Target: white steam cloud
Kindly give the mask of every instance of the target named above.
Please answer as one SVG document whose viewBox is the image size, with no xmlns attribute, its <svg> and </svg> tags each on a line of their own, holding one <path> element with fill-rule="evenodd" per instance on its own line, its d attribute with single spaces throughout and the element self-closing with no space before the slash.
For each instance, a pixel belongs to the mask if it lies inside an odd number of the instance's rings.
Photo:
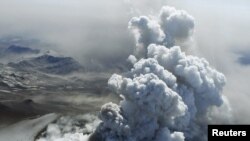
<svg viewBox="0 0 250 141">
<path fill-rule="evenodd" d="M 108 85 L 113 91 L 121 96 L 123 100 L 117 105 L 113 103 L 104 104 L 101 110 L 100 115 L 101 122 L 92 136 L 98 137 L 99 139 L 107 141 L 173 141 L 196 140 L 206 140 L 206 126 L 209 122 L 212 108 L 221 106 L 223 102 L 221 93 L 226 80 L 224 75 L 211 67 L 205 59 L 185 54 L 179 46 L 175 46 L 178 39 L 184 41 L 189 38 L 192 34 L 194 26 L 194 19 L 184 11 L 176 9 L 172 7 L 163 7 L 158 18 L 144 16 L 132 18 L 129 23 L 129 27 L 133 32 L 136 38 L 140 53 L 144 53 L 142 59 L 138 59 L 134 56 L 129 56 L 128 60 L 133 64 L 133 68 L 127 73 L 123 75 L 114 74 L 108 81 Z"/>
<path fill-rule="evenodd" d="M 96 116 L 87 114 L 85 115 L 79 115 L 74 117 L 70 116 L 63 116 L 61 117 L 54 123 L 49 124 L 45 131 L 40 135 L 36 141 L 87 141 L 89 137 L 90 136 L 88 134 L 92 133 L 100 122 L 101 121 L 97 119 Z"/>
</svg>

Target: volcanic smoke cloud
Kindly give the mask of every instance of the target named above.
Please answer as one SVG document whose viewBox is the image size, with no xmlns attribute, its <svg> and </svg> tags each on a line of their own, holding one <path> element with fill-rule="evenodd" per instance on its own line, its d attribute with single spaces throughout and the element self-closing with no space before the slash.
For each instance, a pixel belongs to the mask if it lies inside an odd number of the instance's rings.
<svg viewBox="0 0 250 141">
<path fill-rule="evenodd" d="M 205 59 L 185 54 L 179 46 L 175 46 L 176 41 L 184 41 L 189 39 L 192 34 L 194 26 L 194 19 L 184 11 L 176 9 L 172 7 L 163 7 L 160 12 L 159 17 L 150 17 L 144 16 L 132 18 L 128 25 L 134 34 L 137 42 L 137 51 L 142 53 L 140 57 L 129 56 L 128 60 L 133 63 L 133 67 L 130 72 L 123 75 L 113 74 L 108 83 L 109 87 L 116 93 L 120 95 L 123 99 L 119 105 L 112 103 L 108 103 L 102 106 L 99 117 L 101 122 L 90 139 L 91 140 L 95 139 L 107 141 L 187 141 L 206 140 L 206 125 L 208 121 L 209 109 L 216 106 L 221 106 L 223 102 L 221 93 L 222 89 L 225 84 L 225 78 L 223 74 L 210 67 L 208 62 Z"/>
<path fill-rule="evenodd" d="M 37 141 L 52 141 L 56 140 L 75 141 L 171 141 L 207 141 L 206 125 L 210 122 L 214 112 L 213 109 L 222 105 L 224 97 L 220 94 L 225 84 L 225 76 L 221 73 L 210 67 L 208 62 L 205 59 L 185 54 L 180 46 L 175 46 L 177 42 L 185 42 L 191 38 L 194 28 L 194 19 L 184 11 L 176 9 L 172 7 L 163 7 L 158 17 L 152 17 L 144 16 L 132 18 L 129 24 L 129 28 L 135 36 L 137 47 L 135 54 L 128 57 L 128 60 L 133 66 L 130 71 L 121 75 L 117 74 L 113 74 L 108 82 L 110 89 L 117 94 L 121 96 L 122 100 L 119 105 L 112 103 L 108 103 L 102 106 L 99 116 L 100 121 L 93 116 L 88 115 L 72 118 L 66 117 L 62 117 L 55 123 L 49 125 L 47 129 Z"/>
<path fill-rule="evenodd" d="M 159 17 L 149 17 L 145 16 L 135 17 L 131 19 L 129 23 L 129 27 L 133 32 L 135 36 L 137 43 L 138 50 L 137 51 L 138 55 L 145 57 L 147 53 L 147 47 L 148 45 L 153 43 L 166 46 L 166 47 L 170 47 L 174 46 L 176 42 L 183 42 L 189 39 L 190 39 L 191 36 L 193 32 L 194 26 L 194 18 L 191 16 L 186 12 L 182 10 L 176 10 L 175 8 L 166 6 L 162 8 L 160 12 Z"/>
</svg>

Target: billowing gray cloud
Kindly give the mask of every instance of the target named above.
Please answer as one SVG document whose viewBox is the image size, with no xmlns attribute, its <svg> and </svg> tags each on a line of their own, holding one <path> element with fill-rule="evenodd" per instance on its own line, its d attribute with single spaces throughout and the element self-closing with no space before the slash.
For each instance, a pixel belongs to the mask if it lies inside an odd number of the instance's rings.
<svg viewBox="0 0 250 141">
<path fill-rule="evenodd" d="M 137 47 L 143 47 L 145 55 L 141 56 L 137 55 L 137 58 L 131 54 L 128 59 L 133 65 L 132 69 L 124 75 L 113 74 L 108 82 L 110 89 L 116 93 L 121 95 L 122 99 L 119 105 L 111 103 L 104 105 L 100 113 L 100 118 L 102 121 L 97 128 L 93 136 L 98 136 L 104 140 L 139 141 L 161 141 L 166 140 L 170 141 L 199 140 L 204 140 L 206 136 L 206 127 L 211 111 L 211 107 L 220 107 L 223 103 L 223 99 L 221 93 L 226 81 L 225 76 L 221 73 L 209 66 L 209 64 L 206 59 L 184 54 L 180 46 L 173 46 L 178 38 L 189 38 L 194 27 L 194 19 L 185 12 L 177 10 L 171 7 L 163 7 L 160 13 L 160 21 L 144 16 L 132 18 L 129 23 L 129 28 L 133 31 L 137 43 Z M 190 129 L 202 129 L 200 130 L 188 130 Z"/>
<path fill-rule="evenodd" d="M 190 38 L 193 32 L 194 26 L 194 20 L 192 16 L 191 16 L 186 12 L 182 10 L 177 10 L 173 7 L 165 6 L 161 9 L 159 16 L 160 17 L 147 16 L 135 17 L 130 20 L 129 25 L 129 29 L 133 32 L 136 39 L 137 47 L 137 54 L 142 55 L 142 56 L 146 54 L 146 48 L 150 43 L 154 43 L 164 45 L 168 47 L 170 47 L 174 45 L 178 42 L 184 42 Z"/>
<path fill-rule="evenodd" d="M 140 17 L 135 17 L 131 19 L 129 23 L 129 27 L 133 32 L 135 36 L 137 42 L 137 46 L 138 46 L 142 45 L 144 48 L 148 46 L 151 43 L 158 43 L 158 44 L 162 43 L 165 37 L 165 36 L 160 26 L 157 21 L 155 21 L 146 16 L 142 16 Z"/>
<path fill-rule="evenodd" d="M 141 59 L 135 63 L 133 69 L 124 76 L 115 74 L 108 80 L 109 87 L 123 98 L 119 106 L 115 104 L 111 103 L 104 105 L 100 113 L 100 118 L 102 122 L 98 127 L 95 134 L 106 140 L 139 141 L 143 140 L 154 141 L 168 140 L 173 141 L 177 140 L 184 141 L 185 138 L 189 140 L 198 139 L 202 141 L 206 134 L 205 125 L 207 124 L 209 109 L 214 106 L 220 106 L 223 102 L 221 93 L 222 89 L 225 84 L 225 76 L 221 73 L 210 67 L 208 63 L 205 59 L 192 56 L 187 56 L 177 46 L 169 49 L 167 47 L 153 44 L 148 47 L 148 59 Z M 191 128 L 192 129 L 200 128 L 203 129 L 199 131 L 193 130 L 187 130 Z"/>
<path fill-rule="evenodd" d="M 160 13 L 160 19 L 161 19 L 160 23 L 163 30 L 166 36 L 167 36 L 165 40 L 167 46 L 172 46 L 176 44 L 176 40 L 184 40 L 184 41 L 189 38 L 192 34 L 194 27 L 194 21 L 193 17 L 189 15 L 186 11 L 180 10 L 176 10 L 175 8 L 166 6 L 167 7 L 163 7 Z"/>
</svg>

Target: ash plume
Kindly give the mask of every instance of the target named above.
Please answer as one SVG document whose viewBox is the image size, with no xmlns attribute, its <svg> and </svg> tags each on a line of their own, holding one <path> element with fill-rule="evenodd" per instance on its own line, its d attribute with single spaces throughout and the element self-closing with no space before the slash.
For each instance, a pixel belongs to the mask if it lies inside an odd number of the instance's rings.
<svg viewBox="0 0 250 141">
<path fill-rule="evenodd" d="M 162 8 L 158 17 L 146 16 L 135 17 L 130 20 L 128 28 L 131 30 L 135 37 L 137 50 L 134 55 L 130 55 L 127 60 L 131 66 L 130 71 L 122 74 L 113 74 L 108 81 L 109 88 L 116 94 L 120 96 L 122 100 L 117 104 L 111 102 L 103 105 L 99 113 L 99 120 L 93 117 L 84 117 L 84 125 L 79 124 L 79 120 L 70 118 L 70 122 L 60 118 L 56 123 L 50 125 L 38 141 L 62 140 L 87 141 L 207 141 L 207 125 L 215 119 L 220 121 L 224 120 L 220 114 L 226 111 L 230 113 L 231 109 L 226 98 L 221 94 L 226 81 L 225 76 L 209 65 L 206 59 L 197 57 L 192 55 L 186 55 L 185 50 L 182 46 L 178 46 L 178 42 L 184 42 L 192 38 L 192 34 L 194 29 L 194 18 L 185 11 L 166 6 Z M 231 115 L 227 115 L 229 119 Z M 72 131 L 73 127 L 75 131 Z"/>
<path fill-rule="evenodd" d="M 163 7 L 158 17 L 150 17 L 144 16 L 132 18 L 129 23 L 129 27 L 133 32 L 135 36 L 137 45 L 140 55 L 136 54 L 136 56 L 131 55 L 128 59 L 133 65 L 132 69 L 128 72 L 122 75 L 117 74 L 113 74 L 108 82 L 109 87 L 117 94 L 121 96 L 122 100 L 119 105 L 112 103 L 108 103 L 102 106 L 99 116 L 101 122 L 93 134 L 91 140 L 97 136 L 99 140 L 110 141 L 192 141 L 198 140 L 202 141 L 206 140 L 206 126 L 209 122 L 212 108 L 221 106 L 223 103 L 223 97 L 221 93 L 225 84 L 226 80 L 225 76 L 214 68 L 210 67 L 208 62 L 205 58 L 200 58 L 190 55 L 186 55 L 181 46 L 175 46 L 177 40 L 184 41 L 190 39 L 194 28 L 194 19 L 187 12 L 170 7 Z"/>
<path fill-rule="evenodd" d="M 180 43 L 189 40 L 193 32 L 195 23 L 194 22 L 194 18 L 185 11 L 181 10 L 177 10 L 173 7 L 165 6 L 162 8 L 158 17 L 147 16 L 133 17 L 129 22 L 129 28 L 133 33 L 136 39 L 136 41 L 137 47 L 136 52 L 139 57 L 144 57 L 147 53 L 147 47 L 148 45 L 153 43 L 166 46 L 167 47 L 171 47 L 175 45 L 176 45 L 176 41 Z"/>
</svg>

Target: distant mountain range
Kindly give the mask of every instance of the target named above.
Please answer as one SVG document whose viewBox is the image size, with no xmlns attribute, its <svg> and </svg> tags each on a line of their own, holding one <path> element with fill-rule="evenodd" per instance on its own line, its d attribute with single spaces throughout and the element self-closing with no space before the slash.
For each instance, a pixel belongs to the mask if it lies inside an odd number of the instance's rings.
<svg viewBox="0 0 250 141">
<path fill-rule="evenodd" d="M 28 47 L 26 47 L 15 45 L 11 45 L 2 52 L 3 55 L 16 54 L 37 54 L 41 51 L 37 49 L 32 49 Z"/>
<path fill-rule="evenodd" d="M 56 53 L 52 51 L 49 51 L 43 52 L 37 49 L 34 49 L 27 47 L 16 45 L 11 45 L 5 49 L 2 50 L 0 54 L 2 54 L 0 58 L 5 59 L 5 62 L 7 66 L 14 68 L 18 70 L 27 71 L 37 71 L 50 74 L 62 75 L 66 75 L 75 72 L 83 71 L 84 69 L 82 65 L 74 59 L 71 57 L 65 57 Z M 10 62 L 6 62 L 9 58 Z"/>
<path fill-rule="evenodd" d="M 18 69 L 23 70 L 36 70 L 42 72 L 51 74 L 64 75 L 69 74 L 73 72 L 83 71 L 83 67 L 77 61 L 70 57 L 62 57 L 54 56 L 47 54 L 42 54 L 42 55 L 23 60 L 19 62 L 13 63 L 14 62 L 8 63 L 8 66 Z"/>
<path fill-rule="evenodd" d="M 21 91 L 25 91 L 25 93 L 33 93 L 49 91 L 81 91 L 95 91 L 95 93 L 99 93 L 100 88 L 106 87 L 107 78 L 111 77 L 109 73 L 101 73 L 95 70 L 89 70 L 79 63 L 78 61 L 71 57 L 60 54 L 58 52 L 50 50 L 42 50 L 23 45 L 15 44 L 0 44 L 0 98 L 1 100 L 1 94 L 8 94 L 11 98 L 11 94 L 19 93 Z"/>
<path fill-rule="evenodd" d="M 78 73 L 82 73 L 85 71 L 83 66 L 77 61 L 71 57 L 66 57 L 54 51 L 42 51 L 38 49 L 33 49 L 29 47 L 17 45 L 11 45 L 6 47 L 1 47 L 0 54 L 0 92 L 3 90 L 29 89 L 40 89 L 40 87 L 53 88 L 76 87 L 81 87 L 81 84 L 77 83 L 73 80 L 69 79 L 72 73 L 73 75 L 76 71 Z"/>
</svg>

